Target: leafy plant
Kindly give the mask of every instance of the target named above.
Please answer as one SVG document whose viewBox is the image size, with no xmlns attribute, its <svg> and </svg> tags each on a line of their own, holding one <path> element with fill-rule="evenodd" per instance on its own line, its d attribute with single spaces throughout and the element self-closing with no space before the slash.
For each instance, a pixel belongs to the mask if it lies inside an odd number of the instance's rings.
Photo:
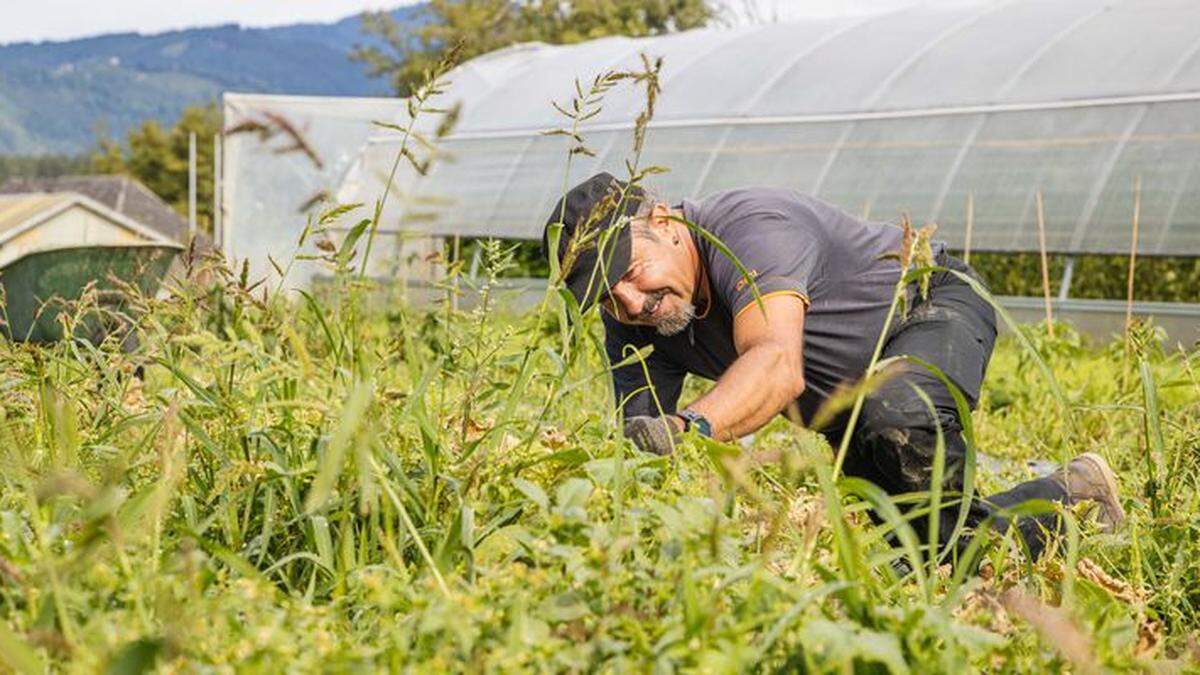
<svg viewBox="0 0 1200 675">
<path fill-rule="evenodd" d="M 335 281 L 293 297 L 210 260 L 213 283 L 177 282 L 161 297 L 132 297 L 139 347 L 128 353 L 118 343 L 0 344 L 0 655 L 14 671 L 128 669 L 354 670 L 767 670 L 940 672 L 1195 667 L 1200 578 L 1199 354 L 1156 349 L 1151 332 L 1131 330 L 1129 343 L 1091 349 L 1070 332 L 1017 331 L 999 346 L 978 411 L 964 432 L 981 470 L 966 495 L 916 494 L 907 513 L 873 485 L 837 476 L 838 451 L 807 430 L 773 422 L 743 448 L 687 437 L 670 458 L 637 454 L 617 431 L 597 321 L 553 283 L 538 311 L 509 313 L 496 281 L 513 263 L 510 249 L 489 241 L 478 285 L 453 272 L 440 305 L 421 309 L 364 273 L 372 221 L 354 205 L 334 206 L 314 217 L 302 236 L 328 242 L 316 253 Z M 1122 532 L 1102 535 L 1069 512 L 1063 545 L 1035 563 L 1024 559 L 1011 533 L 967 532 L 981 575 L 944 565 L 932 542 L 913 537 L 912 520 L 1031 472 L 1027 459 L 1068 457 L 1086 450 L 1102 452 L 1117 468 L 1130 521 Z M 654 88 L 658 62 L 646 58 L 643 70 L 600 81 Z M 935 270 L 917 254 L 908 256 L 904 283 Z M 580 86 L 581 105 L 561 105 L 572 122 L 587 113 L 590 89 Z M 565 162 L 584 141 L 580 126 L 567 125 Z M 851 406 L 870 385 L 869 379 L 839 400 Z M 631 179 L 645 174 L 634 156 L 626 168 Z M 908 559 L 912 573 L 897 572 L 897 559 Z M 431 97 L 419 114 L 442 110 Z M 73 320 L 96 308 L 80 303 Z"/>
</svg>

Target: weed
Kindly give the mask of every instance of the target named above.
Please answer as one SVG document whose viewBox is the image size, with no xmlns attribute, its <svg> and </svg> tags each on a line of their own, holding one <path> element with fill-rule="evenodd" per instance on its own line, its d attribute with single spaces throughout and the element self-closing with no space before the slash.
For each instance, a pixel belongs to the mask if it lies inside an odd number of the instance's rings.
<svg viewBox="0 0 1200 675">
<path fill-rule="evenodd" d="M 1199 355 L 1158 351 L 1136 330 L 1136 346 L 1092 347 L 1063 325 L 1053 338 L 1020 329 L 1000 344 L 973 424 L 963 429 L 974 461 L 985 451 L 1006 469 L 999 475 L 969 472 L 967 495 L 923 494 L 905 514 L 871 484 L 838 476 L 841 455 L 808 431 L 774 422 L 745 450 L 699 439 L 684 440 L 671 457 L 639 455 L 618 435 L 595 316 L 581 316 L 569 295 L 552 285 L 539 312 L 506 314 L 494 282 L 512 260 L 500 244 L 488 244 L 476 310 L 410 308 L 363 273 L 382 205 L 320 256 L 336 279 L 328 288 L 290 298 L 216 264 L 211 286 L 176 282 L 163 298 L 136 296 L 138 347 L 130 353 L 112 338 L 95 346 L 76 340 L 40 347 L 0 342 L 0 658 L 16 672 L 113 668 L 296 670 L 769 670 L 942 672 L 1191 666 L 1200 599 Z M 981 577 L 947 570 L 908 522 L 1012 477 L 1026 477 L 1028 458 L 1064 458 L 1087 450 L 1101 452 L 1121 474 L 1128 528 L 1113 535 L 1073 526 L 1062 549 L 1035 563 L 1023 562 L 1012 537 L 975 532 L 970 553 L 984 561 Z M 606 76 L 564 111 L 581 125 L 611 82 Z M 354 209 L 335 206 L 311 222 L 303 237 L 320 237 Z M 918 255 L 907 259 L 903 284 L 935 270 Z M 647 59 L 647 71 L 616 80 L 652 86 L 656 63 Z M 568 161 L 584 146 L 579 126 L 570 126 Z M 851 407 L 869 390 L 869 381 L 839 399 Z M 890 563 L 903 555 L 915 572 L 901 578 Z M 885 515 L 878 525 L 865 516 L 871 505 Z"/>
</svg>

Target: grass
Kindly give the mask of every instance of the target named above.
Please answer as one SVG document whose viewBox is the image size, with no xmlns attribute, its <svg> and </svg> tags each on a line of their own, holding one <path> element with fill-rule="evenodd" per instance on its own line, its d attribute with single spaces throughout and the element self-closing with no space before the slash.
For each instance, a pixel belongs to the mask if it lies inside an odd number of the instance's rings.
<svg viewBox="0 0 1200 675">
<path fill-rule="evenodd" d="M 1051 341 L 1036 327 L 1026 333 L 1057 379 L 1076 420 L 1069 428 L 1031 352 L 1011 339 L 1000 344 L 973 428 L 980 447 L 1001 460 L 1004 472 L 978 474 L 982 493 L 1029 474 L 1022 461 L 1098 450 L 1117 468 L 1130 521 L 1122 532 L 1100 535 L 1084 523 L 1076 551 L 1059 551 L 1029 569 L 1002 536 L 985 546 L 991 576 L 960 578 L 929 568 L 926 581 L 895 578 L 884 531 L 864 517 L 864 502 L 837 488 L 827 470 L 835 453 L 818 437 L 779 421 L 760 433 L 746 452 L 686 440 L 671 459 L 639 455 L 616 432 L 604 367 L 588 337 L 564 343 L 556 314 L 505 316 L 488 307 L 462 312 L 363 302 L 351 273 L 320 296 L 299 304 L 262 299 L 232 275 L 207 290 L 185 287 L 164 300 L 144 299 L 136 353 L 74 341 L 49 347 L 1 344 L 0 601 L 5 659 L 14 670 L 40 670 L 47 664 L 81 672 L 123 664 L 272 670 L 285 660 L 300 668 L 399 667 L 500 670 L 887 668 L 897 671 L 1029 670 L 1055 667 L 1141 669 L 1166 661 L 1194 664 L 1200 563 L 1196 444 L 1200 437 L 1200 357 L 1161 351 L 1151 339 L 1092 346 L 1068 329 Z M 487 258 L 494 277 L 506 256 L 494 245 Z M 145 383 L 131 375 L 137 363 L 145 367 Z"/>
<path fill-rule="evenodd" d="M 323 237 L 352 208 L 338 207 L 306 228 L 334 280 L 319 291 L 290 298 L 216 265 L 213 284 L 177 283 L 161 298 L 134 297 L 138 349 L 74 341 L 43 347 L 0 342 L 0 657 L 12 671 L 276 670 L 557 671 L 878 671 L 914 672 L 1195 669 L 1200 577 L 1197 444 L 1200 439 L 1200 353 L 1164 350 L 1144 326 L 1112 345 L 1090 345 L 1064 326 L 1052 340 L 1036 326 L 1000 343 L 971 432 L 991 469 L 975 474 L 983 494 L 1031 474 L 1025 461 L 1099 451 L 1117 468 L 1130 521 L 1122 531 L 1105 535 L 1071 513 L 1062 545 L 1036 563 L 1024 560 L 1009 534 L 976 537 L 984 572 L 976 577 L 930 562 L 898 577 L 893 560 L 926 558 L 892 502 L 867 483 L 836 475 L 834 447 L 802 429 L 774 421 L 744 449 L 689 437 L 668 458 L 638 454 L 619 434 L 595 313 L 583 317 L 553 285 L 539 311 L 505 314 L 493 283 L 512 263 L 512 253 L 495 242 L 485 244 L 477 309 L 459 311 L 452 300 L 469 280 L 452 273 L 442 305 L 419 310 L 360 274 L 377 217 L 359 220 L 339 248 Z M 595 92 L 623 79 L 652 91 L 657 85 L 648 61 L 646 74 L 596 80 L 569 114 L 570 157 L 587 153 L 576 124 L 599 105 Z M 870 504 L 886 512 L 882 525 L 865 516 Z M 916 502 L 954 500 L 954 494 L 912 496 Z M 85 297 L 76 315 L 94 311 Z"/>
</svg>

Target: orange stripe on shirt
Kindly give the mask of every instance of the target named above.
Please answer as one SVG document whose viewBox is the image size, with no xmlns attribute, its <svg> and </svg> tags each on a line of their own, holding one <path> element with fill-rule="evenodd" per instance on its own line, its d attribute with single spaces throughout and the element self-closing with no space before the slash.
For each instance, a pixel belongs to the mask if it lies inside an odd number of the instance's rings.
<svg viewBox="0 0 1200 675">
<path fill-rule="evenodd" d="M 801 299 L 805 306 L 806 311 L 811 305 L 811 301 L 808 296 L 798 291 L 790 289 L 774 291 L 759 296 L 758 300 L 765 300 L 774 296 L 787 295 L 792 295 Z M 757 304 L 756 300 L 752 300 L 748 304 L 744 306 L 735 313 L 734 318 L 735 321 L 743 313 Z"/>
</svg>

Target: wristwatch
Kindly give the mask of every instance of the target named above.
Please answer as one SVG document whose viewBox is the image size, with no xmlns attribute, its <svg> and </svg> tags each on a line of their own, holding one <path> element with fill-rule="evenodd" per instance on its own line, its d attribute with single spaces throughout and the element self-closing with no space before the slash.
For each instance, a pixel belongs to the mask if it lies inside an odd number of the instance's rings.
<svg viewBox="0 0 1200 675">
<path fill-rule="evenodd" d="M 677 416 L 681 418 L 684 422 L 684 430 L 686 431 L 695 428 L 701 436 L 712 438 L 712 426 L 708 419 L 699 413 L 688 409 L 677 412 Z"/>
</svg>

